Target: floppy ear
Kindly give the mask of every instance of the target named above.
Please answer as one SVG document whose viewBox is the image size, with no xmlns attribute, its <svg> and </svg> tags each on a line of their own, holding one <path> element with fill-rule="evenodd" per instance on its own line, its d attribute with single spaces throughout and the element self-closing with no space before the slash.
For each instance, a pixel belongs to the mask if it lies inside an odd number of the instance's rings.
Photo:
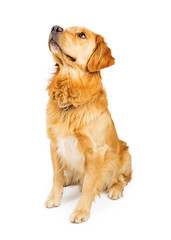
<svg viewBox="0 0 171 240">
<path fill-rule="evenodd" d="M 110 48 L 108 47 L 107 46 L 106 42 L 105 42 L 103 37 L 97 34 L 96 43 L 97 44 L 95 50 L 91 56 L 87 64 L 87 68 L 89 72 L 95 72 L 99 71 L 104 68 L 108 67 L 114 64 L 115 63 L 115 59 L 112 57 Z"/>
</svg>

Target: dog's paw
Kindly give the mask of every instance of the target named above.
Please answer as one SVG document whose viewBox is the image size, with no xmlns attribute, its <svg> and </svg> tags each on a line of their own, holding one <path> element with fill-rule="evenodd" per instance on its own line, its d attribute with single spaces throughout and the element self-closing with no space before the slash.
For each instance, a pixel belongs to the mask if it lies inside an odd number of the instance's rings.
<svg viewBox="0 0 171 240">
<path fill-rule="evenodd" d="M 122 197 L 123 197 L 123 190 L 117 187 L 115 187 L 113 186 L 109 191 L 108 195 L 110 199 L 111 197 L 112 200 L 116 200 Z"/>
<path fill-rule="evenodd" d="M 89 217 L 89 212 L 88 212 L 85 210 L 75 210 L 71 216 L 70 219 L 71 223 L 81 223 L 86 221 Z"/>
<path fill-rule="evenodd" d="M 60 205 L 60 201 L 53 199 L 55 200 L 50 200 L 48 199 L 45 204 L 47 208 L 51 208 L 58 207 Z"/>
<path fill-rule="evenodd" d="M 45 204 L 47 208 L 51 208 L 58 207 L 60 204 L 61 196 L 53 193 L 51 193 L 48 198 Z"/>
</svg>

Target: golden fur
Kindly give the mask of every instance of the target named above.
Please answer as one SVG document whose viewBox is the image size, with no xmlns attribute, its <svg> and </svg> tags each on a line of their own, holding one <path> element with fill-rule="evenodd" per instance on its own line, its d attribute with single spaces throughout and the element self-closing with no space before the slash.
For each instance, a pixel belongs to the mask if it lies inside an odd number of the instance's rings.
<svg viewBox="0 0 171 240">
<path fill-rule="evenodd" d="M 49 100 L 47 106 L 47 128 L 48 136 L 51 141 L 51 154 L 54 174 L 53 181 L 53 187 L 46 203 L 46 207 L 52 207 L 59 206 L 62 196 L 63 186 L 78 184 L 82 185 L 82 192 L 81 197 L 75 210 L 71 217 L 71 222 L 79 223 L 87 220 L 89 216 L 91 205 L 97 193 L 99 196 L 101 191 L 106 191 L 111 199 L 117 199 L 121 197 L 125 186 L 131 179 L 131 157 L 125 142 L 119 140 L 108 107 L 107 97 L 101 81 L 100 69 L 114 65 L 114 59 L 111 54 L 110 50 L 102 37 L 84 28 L 73 27 L 66 30 L 55 34 L 51 33 L 49 37 L 49 48 L 56 63 L 57 69 L 48 86 Z M 78 34 L 82 32 L 86 34 L 86 38 L 80 38 Z"/>
</svg>

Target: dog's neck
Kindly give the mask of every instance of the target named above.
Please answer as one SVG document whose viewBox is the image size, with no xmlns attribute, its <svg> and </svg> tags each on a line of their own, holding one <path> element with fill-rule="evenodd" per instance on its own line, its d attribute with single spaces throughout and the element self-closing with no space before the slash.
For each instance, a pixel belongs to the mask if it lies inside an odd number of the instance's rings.
<svg viewBox="0 0 171 240">
<path fill-rule="evenodd" d="M 60 67 L 57 67 L 56 71 L 47 88 L 51 99 L 52 101 L 56 102 L 58 107 L 63 109 L 64 110 L 70 110 L 68 109 L 78 107 L 84 105 L 84 104 L 89 102 L 98 97 L 98 94 L 102 93 L 104 90 L 102 85 L 100 72 L 92 73 L 91 73 L 87 71 L 82 71 L 78 69 L 72 69 L 64 68 L 60 69 Z"/>
<path fill-rule="evenodd" d="M 101 76 L 100 71 L 96 72 L 90 72 L 86 69 L 76 66 L 73 68 L 71 65 L 69 68 L 68 64 L 66 67 L 65 65 L 61 66 L 58 65 L 55 74 L 58 74 L 58 77 L 65 78 L 66 78 L 67 75 L 67 79 L 68 78 L 74 82 L 78 82 L 79 85 L 81 79 L 82 84 L 86 85 L 89 81 L 96 78 L 96 81 L 99 80 L 98 82 L 102 83 L 101 82 Z"/>
</svg>

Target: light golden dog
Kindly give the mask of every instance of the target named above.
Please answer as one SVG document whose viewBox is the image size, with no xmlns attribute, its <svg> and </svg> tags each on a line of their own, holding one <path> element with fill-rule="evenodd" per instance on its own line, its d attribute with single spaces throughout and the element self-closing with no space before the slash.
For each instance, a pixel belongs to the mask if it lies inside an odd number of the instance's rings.
<svg viewBox="0 0 171 240">
<path fill-rule="evenodd" d="M 102 36 L 96 34 L 85 28 L 72 27 L 65 30 L 58 26 L 54 26 L 51 31 L 49 38 L 49 48 L 56 63 L 57 69 L 48 86 L 49 100 L 47 106 L 47 130 L 51 143 L 50 145 L 54 176 L 53 177 L 53 184 L 51 192 L 46 202 L 46 206 L 50 208 L 59 206 L 62 196 L 64 186 L 79 184 L 82 188 L 82 194 L 77 206 L 71 217 L 71 222 L 78 223 L 88 220 L 92 203 L 96 195 L 100 195 L 100 191 L 105 191 L 111 199 L 119 199 L 123 194 L 124 188 L 131 179 L 132 170 L 131 169 L 131 157 L 125 142 L 119 140 L 108 107 L 107 97 L 101 81 L 100 70 L 109 66 L 113 65 L 115 61 L 111 54 L 111 50 L 109 49 Z"/>
</svg>

